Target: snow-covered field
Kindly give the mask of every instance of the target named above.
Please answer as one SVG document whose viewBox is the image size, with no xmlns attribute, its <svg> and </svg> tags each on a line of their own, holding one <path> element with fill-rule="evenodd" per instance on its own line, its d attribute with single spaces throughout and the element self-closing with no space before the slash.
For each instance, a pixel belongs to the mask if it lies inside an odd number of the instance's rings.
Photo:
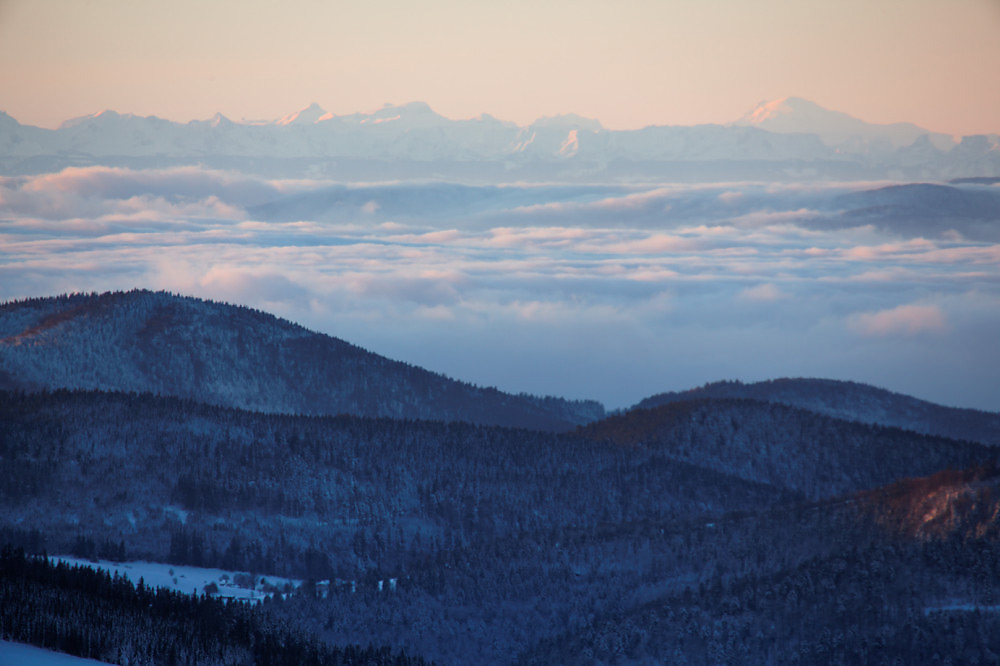
<svg viewBox="0 0 1000 666">
<path fill-rule="evenodd" d="M 95 568 L 123 576 L 135 584 L 142 580 L 145 586 L 163 588 L 185 593 L 204 594 L 207 586 L 214 585 L 218 591 L 212 593 L 222 598 L 243 600 L 255 603 L 277 591 L 282 592 L 290 591 L 301 585 L 301 580 L 265 575 L 257 575 L 252 590 L 249 584 L 249 574 L 225 570 L 140 561 L 127 562 L 95 561 L 63 556 L 53 556 L 52 561 Z"/>
<path fill-rule="evenodd" d="M 0 640 L 0 666 L 103 666 L 107 663 L 89 659 L 85 659 L 24 644 Z"/>
</svg>

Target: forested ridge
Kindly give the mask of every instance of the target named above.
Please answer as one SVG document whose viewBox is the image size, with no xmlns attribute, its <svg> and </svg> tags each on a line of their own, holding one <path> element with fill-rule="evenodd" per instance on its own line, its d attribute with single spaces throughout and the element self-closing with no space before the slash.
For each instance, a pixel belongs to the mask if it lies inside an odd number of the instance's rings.
<svg viewBox="0 0 1000 666">
<path fill-rule="evenodd" d="M 782 404 L 805 409 L 836 418 L 903 428 L 917 432 L 992 445 L 1000 445 L 1000 414 L 971 409 L 947 407 L 857 382 L 812 378 L 783 378 L 752 383 L 733 381 L 716 382 L 685 391 L 663 393 L 650 396 L 636 404 L 635 408 L 650 409 L 671 403 L 710 398 L 749 399 Z"/>
<path fill-rule="evenodd" d="M 150 392 L 161 395 L 193 399 L 211 404 L 277 413 L 332 415 L 343 413 L 370 416 L 451 420 L 562 431 L 604 416 L 604 408 L 597 402 L 510 394 L 457 381 L 422 368 L 380 356 L 338 338 L 320 334 L 258 310 L 161 292 L 135 290 L 20 300 L 0 304 L 0 387 L 32 390 L 70 388 Z"/>
<path fill-rule="evenodd" d="M 664 456 L 656 450 L 628 450 L 573 436 L 466 424 L 351 417 L 301 417 L 254 413 L 144 394 L 59 391 L 44 394 L 0 393 L 2 495 L 8 515 L 56 534 L 83 530 L 93 530 L 98 541 L 129 535 L 135 551 L 163 558 L 169 538 L 212 523 L 207 549 L 223 552 L 236 535 L 245 542 L 273 529 L 283 538 L 266 537 L 273 548 L 284 547 L 286 556 L 274 556 L 295 574 L 318 573 L 296 567 L 288 554 L 315 544 L 320 533 L 329 557 L 363 567 L 382 560 L 416 538 L 422 550 L 561 528 L 591 527 L 603 523 L 708 515 L 797 497 L 772 485 L 738 479 Z M 191 512 L 182 523 L 177 511 Z"/>
<path fill-rule="evenodd" d="M 578 429 L 583 437 L 630 447 L 656 448 L 671 457 L 745 479 L 768 483 L 816 498 L 883 485 L 907 476 L 924 476 L 949 467 L 964 467 L 994 459 L 998 450 L 985 445 L 920 434 L 898 428 L 847 421 L 781 404 L 745 399 L 699 399 L 670 403 L 648 409 L 637 408 Z"/>
</svg>

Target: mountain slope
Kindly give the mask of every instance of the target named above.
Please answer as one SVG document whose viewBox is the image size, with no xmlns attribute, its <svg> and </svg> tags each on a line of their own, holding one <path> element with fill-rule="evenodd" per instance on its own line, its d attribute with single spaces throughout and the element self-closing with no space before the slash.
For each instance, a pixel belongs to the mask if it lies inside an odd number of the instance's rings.
<svg viewBox="0 0 1000 666">
<path fill-rule="evenodd" d="M 428 538 L 452 530 L 470 540 L 491 540 L 519 530 L 594 527 L 602 521 L 658 520 L 768 505 L 797 496 L 774 487 L 667 460 L 653 450 L 628 450 L 568 435 L 469 424 L 352 417 L 311 417 L 253 413 L 149 394 L 61 391 L 34 394 L 0 393 L 0 521 L 34 526 L 58 542 L 76 529 L 94 531 L 97 538 L 127 534 L 133 548 L 155 551 L 174 525 L 211 528 L 215 540 L 222 534 L 262 532 L 256 536 L 271 543 L 278 537 L 264 529 L 238 526 L 303 519 L 299 524 L 286 523 L 283 539 L 292 540 L 295 533 L 327 535 L 364 529 L 420 531 Z"/>
<path fill-rule="evenodd" d="M 320 334 L 258 311 L 159 292 L 133 291 L 39 299 L 0 304 L 0 387 L 34 390 L 68 388 L 149 392 L 198 400 L 206 403 L 260 411 L 309 414 L 340 414 L 465 421 L 561 431 L 604 416 L 599 403 L 506 394 L 491 388 L 476 387 L 397 361 L 392 361 L 335 338 Z"/>
<path fill-rule="evenodd" d="M 277 611 L 292 624 L 321 634 L 334 643 L 385 644 L 446 663 L 507 663 L 530 646 L 590 627 L 628 633 L 634 626 L 624 619 L 651 600 L 704 600 L 708 618 L 735 610 L 729 595 L 716 606 L 718 585 L 790 577 L 813 598 L 803 610 L 785 593 L 760 592 L 788 603 L 790 614 L 837 606 L 837 585 L 804 589 L 794 567 L 865 545 L 883 532 L 858 524 L 849 500 L 802 503 L 800 497 L 871 484 L 978 457 L 985 447 L 843 422 L 787 407 L 744 401 L 690 403 L 653 410 L 614 439 L 437 422 L 260 414 L 147 395 L 57 391 L 49 393 L 0 393 L 0 540 L 28 540 L 55 553 L 77 546 L 89 553 L 123 541 L 127 553 L 176 563 L 225 565 L 228 570 L 294 573 L 297 577 L 348 581 L 320 600 L 297 594 Z M 887 599 L 866 588 L 848 607 L 896 608 L 910 598 L 893 592 Z M 761 617 L 765 643 L 783 640 L 763 606 L 739 612 L 742 622 Z M 755 648 L 751 633 L 732 633 L 747 652 L 739 663 L 768 663 L 766 647 Z M 747 480 L 764 469 L 784 487 Z M 698 645 L 684 646 L 691 660 L 700 664 Z M 397 578 L 398 590 L 382 590 L 378 582 Z M 975 568 L 965 565 L 966 579 L 981 582 Z M 849 559 L 865 566 L 870 556 Z"/>
<path fill-rule="evenodd" d="M 655 449 L 671 458 L 752 481 L 779 486 L 815 499 L 874 487 L 907 477 L 927 475 L 948 467 L 965 467 L 995 458 L 997 451 L 987 446 L 918 434 L 913 432 L 845 421 L 776 403 L 717 398 L 673 402 L 649 409 L 637 409 L 585 426 L 578 431 L 582 436 L 623 446 Z"/>
<path fill-rule="evenodd" d="M 170 398 L 116 393 L 60 391 L 34 394 L 0 393 L 0 543 L 33 538 L 35 551 L 93 553 L 122 542 L 128 558 L 225 567 L 231 571 L 297 572 L 296 577 L 356 581 L 321 600 L 289 599 L 291 605 L 314 604 L 294 614 L 294 624 L 325 634 L 334 643 L 386 644 L 445 663 L 506 663 L 528 644 L 566 628 L 566 620 L 629 599 L 644 582 L 651 555 L 643 544 L 654 524 L 660 565 L 668 570 L 691 553 L 662 535 L 665 526 L 701 525 L 726 511 L 753 509 L 795 499 L 789 492 L 665 459 L 655 451 L 627 450 L 566 435 L 463 424 L 349 417 L 306 417 L 244 412 Z M 381 592 L 377 581 L 396 578 L 400 587 L 395 593 Z M 630 524 L 625 534 L 607 541 L 600 533 Z"/>
<path fill-rule="evenodd" d="M 1000 624 L 996 601 L 1000 585 L 1000 540 L 997 528 L 999 475 L 996 466 L 984 465 L 962 470 L 949 470 L 814 504 L 781 506 L 752 515 L 727 516 L 711 526 L 716 535 L 730 534 L 702 552 L 703 569 L 711 571 L 699 586 L 670 590 L 625 610 L 599 616 L 587 626 L 572 628 L 559 637 L 542 641 L 519 657 L 520 664 L 633 663 L 728 663 L 751 664 L 796 663 L 850 664 L 865 663 L 936 663 L 948 655 L 957 663 L 996 662 Z"/>
<path fill-rule="evenodd" d="M 1000 414 L 970 409 L 946 407 L 860 383 L 825 379 L 801 378 L 783 378 L 749 384 L 736 381 L 715 382 L 683 392 L 668 392 L 648 397 L 636 404 L 636 408 L 648 409 L 674 402 L 708 398 L 742 398 L 788 405 L 842 419 L 903 428 L 917 432 L 962 440 L 974 441 L 993 446 L 1000 445 Z"/>
<path fill-rule="evenodd" d="M 963 470 L 946 470 L 927 477 L 903 480 L 878 489 L 862 492 L 857 503 L 859 509 L 890 533 L 906 539 L 928 540 L 965 539 L 987 539 L 996 542 L 1000 536 L 1000 472 L 995 465 L 981 465 Z"/>
</svg>

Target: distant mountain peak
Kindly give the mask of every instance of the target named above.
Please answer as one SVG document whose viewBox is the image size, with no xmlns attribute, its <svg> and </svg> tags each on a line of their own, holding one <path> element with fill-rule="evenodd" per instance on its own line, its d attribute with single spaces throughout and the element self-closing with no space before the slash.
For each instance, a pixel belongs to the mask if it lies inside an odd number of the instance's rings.
<svg viewBox="0 0 1000 666">
<path fill-rule="evenodd" d="M 535 128 L 557 128 L 570 130 L 577 129 L 582 129 L 592 131 L 601 131 L 603 127 L 599 120 L 588 118 L 572 113 L 541 117 L 531 124 Z"/>
<path fill-rule="evenodd" d="M 395 116 L 408 117 L 441 117 L 426 102 L 420 101 L 414 101 L 402 105 L 398 105 L 387 103 L 380 109 L 371 114 L 373 117 L 380 118 Z"/>
<path fill-rule="evenodd" d="M 210 127 L 217 127 L 234 124 L 231 120 L 220 112 L 218 112 L 213 115 L 209 121 Z"/>
<path fill-rule="evenodd" d="M 113 110 L 109 109 L 105 109 L 94 113 L 69 119 L 63 122 L 58 129 L 66 129 L 99 120 L 106 122 L 107 120 L 120 118 L 124 116 Z"/>
<path fill-rule="evenodd" d="M 762 101 L 733 124 L 754 126 L 771 131 L 796 132 L 815 132 L 819 129 L 829 129 L 830 125 L 845 126 L 868 125 L 864 122 L 845 113 L 827 109 L 811 101 L 797 97 L 783 97 L 774 100 Z"/>
<path fill-rule="evenodd" d="M 828 109 L 808 100 L 797 97 L 785 97 L 769 101 L 763 101 L 731 125 L 756 127 L 774 133 L 816 134 L 828 146 L 877 144 L 881 143 L 890 148 L 898 148 L 911 145 L 921 136 L 934 133 L 911 123 L 903 122 L 888 124 L 869 123 L 845 113 Z M 948 145 L 950 139 L 947 135 L 935 134 L 935 138 L 942 148 Z"/>
<path fill-rule="evenodd" d="M 797 97 L 784 97 L 773 100 L 762 101 L 753 109 L 743 116 L 736 124 L 744 124 L 759 125 L 774 119 L 793 113 L 814 113 L 818 112 L 833 113 L 813 102 Z"/>
<path fill-rule="evenodd" d="M 117 126 L 126 123 L 167 124 L 171 123 L 154 115 L 144 116 L 131 113 L 120 113 L 110 108 L 91 114 L 74 118 L 66 121 L 59 126 L 60 130 L 81 126 L 104 127 L 113 132 Z"/>
<path fill-rule="evenodd" d="M 411 112 L 434 113 L 430 105 L 423 101 L 416 101 L 410 102 L 400 107 Z"/>
<path fill-rule="evenodd" d="M 304 109 L 287 115 L 278 120 L 275 124 L 281 126 L 314 124 L 327 115 L 326 111 L 315 102 Z"/>
<path fill-rule="evenodd" d="M 435 112 L 426 102 L 417 101 L 399 105 L 387 103 L 372 112 L 352 114 L 342 118 L 361 125 L 380 125 L 388 123 L 408 127 L 423 127 L 443 125 L 452 122 Z"/>
</svg>

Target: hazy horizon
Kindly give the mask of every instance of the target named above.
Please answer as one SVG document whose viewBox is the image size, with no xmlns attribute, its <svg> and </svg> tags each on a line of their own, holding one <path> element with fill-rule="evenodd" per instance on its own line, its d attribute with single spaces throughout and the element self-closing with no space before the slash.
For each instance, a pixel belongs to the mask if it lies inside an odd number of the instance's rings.
<svg viewBox="0 0 1000 666">
<path fill-rule="evenodd" d="M 277 116 L 265 118 L 233 117 L 217 112 L 205 117 L 179 119 L 155 113 L 144 115 L 134 113 L 128 109 L 106 107 L 78 116 L 68 117 L 47 126 L 32 125 L 8 113 L 12 117 L 21 124 L 50 129 L 58 129 L 71 122 L 100 116 L 108 112 L 147 118 L 157 118 L 179 124 L 210 121 L 220 115 L 235 123 L 244 125 L 281 124 L 292 120 L 301 113 L 319 107 L 326 114 L 318 121 L 362 115 L 371 115 L 388 108 L 403 108 L 418 105 L 425 105 L 435 114 L 449 121 L 475 120 L 484 117 L 491 117 L 504 123 L 513 123 L 519 126 L 530 126 L 539 122 L 560 117 L 575 117 L 599 123 L 604 129 L 614 131 L 640 129 L 658 126 L 695 127 L 708 124 L 731 125 L 745 119 L 755 111 L 767 106 L 775 106 L 788 100 L 800 100 L 833 113 L 845 113 L 836 107 L 824 107 L 799 95 L 785 95 L 774 99 L 760 100 L 735 117 L 718 123 L 694 122 L 689 124 L 667 125 L 647 125 L 635 127 L 621 128 L 608 126 L 601 118 L 584 116 L 571 110 L 559 114 L 539 116 L 524 124 L 484 111 L 465 117 L 449 117 L 424 100 L 417 99 L 389 102 L 370 108 L 338 113 L 334 113 L 315 101 Z M 883 126 L 911 122 L 903 118 L 883 123 L 875 123 L 863 118 L 851 117 L 862 122 Z M 923 127 L 928 132 L 946 134 L 933 128 Z M 995 130 L 986 134 L 1000 134 L 1000 120 Z M 0 108 L 0 112 L 8 112 Z"/>
<path fill-rule="evenodd" d="M 60 0 L 11 0 L 0 5 L 0 106 L 24 123 L 45 127 L 107 108 L 186 121 L 221 113 L 231 118 L 276 118 L 314 102 L 338 115 L 421 99 L 448 118 L 467 118 L 486 113 L 524 125 L 539 117 L 571 112 L 598 119 L 609 129 L 729 122 L 762 101 L 793 94 L 873 123 L 907 121 L 937 132 L 966 135 L 996 132 L 1000 108 L 1000 90 L 990 84 L 989 64 L 1000 61 L 1000 6 L 988 0 L 884 2 L 875 7 L 859 0 L 822 5 L 773 0 L 752 5 L 729 0 L 711 5 L 682 5 L 648 0 L 485 4 L 437 0 L 416 6 L 394 0 L 357 4 L 305 0 L 275 6 L 232 2 L 129 3 L 114 0 L 82 4 Z"/>
</svg>

